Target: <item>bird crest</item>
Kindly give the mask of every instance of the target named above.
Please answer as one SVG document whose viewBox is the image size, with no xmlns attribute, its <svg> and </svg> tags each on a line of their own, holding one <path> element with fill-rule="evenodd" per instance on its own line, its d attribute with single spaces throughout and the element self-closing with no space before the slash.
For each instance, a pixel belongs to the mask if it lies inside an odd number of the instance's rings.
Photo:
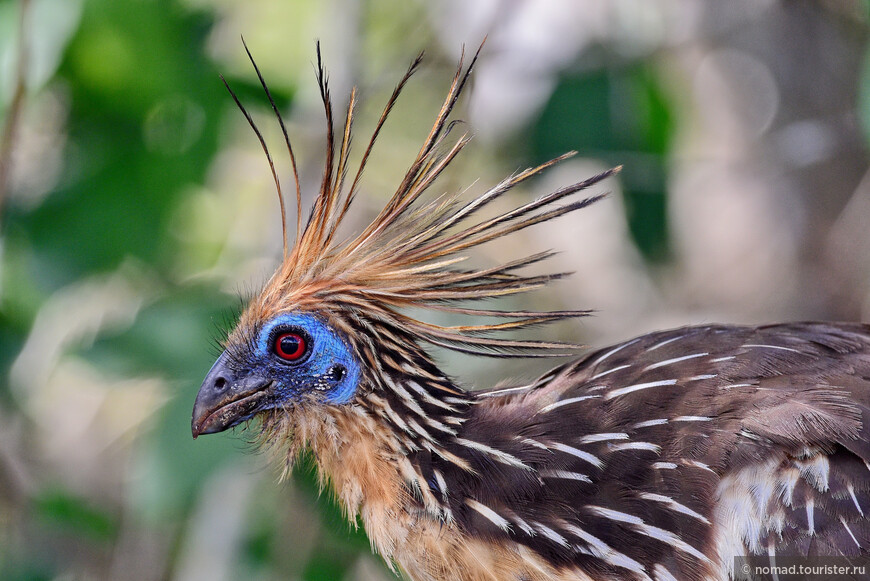
<svg viewBox="0 0 870 581">
<path fill-rule="evenodd" d="M 521 269 L 549 258 L 552 252 L 538 252 L 488 268 L 460 268 L 472 248 L 592 204 L 604 195 L 573 199 L 573 195 L 620 171 L 614 168 L 582 181 L 559 189 L 493 217 L 478 218 L 482 210 L 516 186 L 575 153 L 568 153 L 535 167 L 516 172 L 472 200 L 462 200 L 462 191 L 433 197 L 424 195 L 470 140 L 468 132 L 453 138 L 455 124 L 449 118 L 478 58 L 480 47 L 466 66 L 464 51 L 445 99 L 422 146 L 393 195 L 368 226 L 351 236 L 339 238 L 338 230 L 350 212 L 373 147 L 400 94 L 422 61 L 422 53 L 413 61 L 388 100 L 354 172 L 349 166 L 351 134 L 357 100 L 356 87 L 351 91 L 339 140 L 336 136 L 335 115 L 318 42 L 317 49 L 317 79 L 326 119 L 326 155 L 322 183 L 303 224 L 302 196 L 294 151 L 283 119 L 249 50 L 245 48 L 282 130 L 296 188 L 296 237 L 290 243 L 284 196 L 272 156 L 256 124 L 227 84 L 228 90 L 254 130 L 268 159 L 280 202 L 284 248 L 282 263 L 242 316 L 237 330 L 254 328 L 257 323 L 283 312 L 307 310 L 329 313 L 351 309 L 400 328 L 415 340 L 462 352 L 491 356 L 547 356 L 560 354 L 572 346 L 566 343 L 511 339 L 498 336 L 500 332 L 586 315 L 588 311 L 512 311 L 467 307 L 468 303 L 537 289 L 566 273 L 527 275 Z M 412 306 L 470 316 L 498 318 L 496 323 L 444 326 L 423 321 L 404 312 Z M 238 331 L 227 342 L 242 341 Z"/>
<path fill-rule="evenodd" d="M 493 212 L 491 205 L 512 188 L 568 156 L 515 173 L 469 201 L 461 193 L 428 196 L 434 182 L 470 140 L 448 121 L 480 51 L 459 66 L 429 135 L 393 194 L 369 224 L 346 236 L 340 228 L 350 213 L 374 144 L 402 89 L 420 64 L 419 56 L 397 84 L 354 171 L 348 164 L 356 96 L 352 90 L 339 138 L 319 48 L 316 69 L 327 122 L 327 154 L 322 184 L 305 218 L 295 160 L 284 123 L 260 75 L 284 135 L 296 182 L 297 229 L 291 245 L 280 182 L 264 139 L 245 112 L 266 153 L 280 197 L 285 254 L 280 267 L 249 306 L 198 390 L 191 420 L 192 436 L 220 432 L 259 418 L 259 443 L 274 451 L 288 471 L 303 450 L 310 450 L 322 486 L 328 483 L 351 522 L 362 522 L 374 548 L 414 579 L 705 579 L 733 577 L 735 557 L 866 555 L 869 536 L 865 511 L 869 501 L 867 428 L 870 327 L 854 324 L 802 323 L 751 328 L 710 325 L 653 333 L 598 350 L 552 370 L 530 384 L 469 392 L 439 371 L 423 344 L 490 356 L 544 356 L 565 353 L 567 344 L 505 338 L 499 332 L 585 315 L 585 311 L 510 311 L 469 307 L 466 303 L 535 290 L 563 274 L 529 275 L 525 268 L 549 258 L 550 252 L 531 254 L 489 267 L 462 267 L 468 250 L 587 206 L 602 196 L 574 196 L 619 170 L 615 168 L 506 210 Z M 501 322 L 444 327 L 414 317 L 420 307 Z M 767 490 L 766 501 L 745 507 Z"/>
</svg>

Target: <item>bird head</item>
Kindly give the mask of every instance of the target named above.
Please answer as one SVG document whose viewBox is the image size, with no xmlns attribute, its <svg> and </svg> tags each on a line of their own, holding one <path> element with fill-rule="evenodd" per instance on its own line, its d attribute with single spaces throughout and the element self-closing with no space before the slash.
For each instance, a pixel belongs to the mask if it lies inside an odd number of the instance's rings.
<svg viewBox="0 0 870 581">
<path fill-rule="evenodd" d="M 263 289 L 247 306 L 200 389 L 193 409 L 192 430 L 194 436 L 222 431 L 264 414 L 272 418 L 304 411 L 331 410 L 378 401 L 378 413 L 395 421 L 398 408 L 423 409 L 412 399 L 420 397 L 437 404 L 439 398 L 464 394 L 436 368 L 422 347 L 426 343 L 467 353 L 492 356 L 553 355 L 571 346 L 556 342 L 517 340 L 495 336 L 500 332 L 585 315 L 587 311 L 505 311 L 459 305 L 538 289 L 563 274 L 527 275 L 521 269 L 551 256 L 545 251 L 491 267 L 459 269 L 466 250 L 587 206 L 603 196 L 571 199 L 572 195 L 617 172 L 617 168 L 552 192 L 511 210 L 479 219 L 481 212 L 510 189 L 571 154 L 513 174 L 477 198 L 465 202 L 459 192 L 430 199 L 423 195 L 470 139 L 466 133 L 450 142 L 453 124 L 447 121 L 478 56 L 465 68 L 462 60 L 428 137 L 389 202 L 362 231 L 340 239 L 337 231 L 351 208 L 366 163 L 378 135 L 402 88 L 419 65 L 422 55 L 413 62 L 388 101 L 351 181 L 348 166 L 350 130 L 356 103 L 356 90 L 351 92 L 340 142 L 334 135 L 332 101 L 317 46 L 318 80 L 326 116 L 326 164 L 322 183 L 304 226 L 295 158 L 284 124 L 260 75 L 260 79 L 283 131 L 296 185 L 296 239 L 290 245 L 281 184 L 262 135 L 234 94 L 230 91 L 263 146 L 278 191 L 284 236 L 284 260 Z M 408 308 L 427 308 L 457 314 L 500 318 L 495 324 L 440 326 L 408 315 Z M 433 410 L 453 409 L 453 404 L 440 403 Z M 411 390 L 400 385 L 411 376 Z"/>
<path fill-rule="evenodd" d="M 266 410 L 285 407 L 289 404 L 328 405 L 343 405 L 353 398 L 361 379 L 361 367 L 350 341 L 326 319 L 315 314 L 292 312 L 278 315 L 242 334 L 242 340 L 230 342 L 206 376 L 195 403 L 192 428 L 195 435 L 219 432 L 245 421 Z"/>
</svg>

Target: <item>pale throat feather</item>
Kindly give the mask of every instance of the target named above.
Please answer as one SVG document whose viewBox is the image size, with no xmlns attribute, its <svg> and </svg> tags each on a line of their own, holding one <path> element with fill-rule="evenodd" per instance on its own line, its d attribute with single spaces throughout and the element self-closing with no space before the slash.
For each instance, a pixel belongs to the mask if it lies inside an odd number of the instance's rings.
<svg viewBox="0 0 870 581">
<path fill-rule="evenodd" d="M 454 520 L 439 517 L 438 509 L 424 502 L 425 510 L 408 510 L 416 504 L 410 497 L 411 486 L 422 478 L 410 461 L 405 445 L 392 430 L 384 429 L 381 419 L 358 404 L 324 408 L 316 415 L 285 410 L 280 420 L 285 436 L 277 436 L 279 429 L 275 426 L 272 439 L 293 438 L 293 448 L 297 454 L 304 448 L 310 451 L 316 463 L 321 485 L 330 488 L 352 524 L 361 520 L 374 550 L 416 579 L 436 581 L 450 577 L 444 563 L 460 565 L 469 580 L 494 581 L 507 578 L 518 569 L 526 572 L 524 578 L 532 581 L 589 579 L 580 570 L 555 569 L 533 553 L 518 545 L 496 547 L 487 542 L 471 539 L 462 533 Z M 286 446 L 275 446 L 275 452 L 286 451 Z"/>
<path fill-rule="evenodd" d="M 410 530 L 420 525 L 420 515 L 409 512 L 406 508 L 413 504 L 410 497 L 411 484 L 408 479 L 409 462 L 401 442 L 360 404 L 320 408 L 318 414 L 285 412 L 281 420 L 282 428 L 274 427 L 268 446 L 277 454 L 287 455 L 286 439 L 292 439 L 291 453 L 297 455 L 305 449 L 310 451 L 315 462 L 321 486 L 330 490 L 350 521 L 355 524 L 360 518 L 369 537 L 372 547 L 387 558 L 395 558 L 397 549 L 405 543 Z M 284 458 L 289 465 L 295 459 Z M 283 436 L 276 435 L 283 430 Z"/>
</svg>

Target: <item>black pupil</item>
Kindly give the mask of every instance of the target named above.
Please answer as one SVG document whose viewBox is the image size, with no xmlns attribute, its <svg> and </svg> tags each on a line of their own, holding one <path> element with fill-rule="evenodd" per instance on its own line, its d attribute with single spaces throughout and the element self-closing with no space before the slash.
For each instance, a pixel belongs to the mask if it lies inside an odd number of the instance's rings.
<svg viewBox="0 0 870 581">
<path fill-rule="evenodd" d="M 280 349 L 285 356 L 297 356 L 300 354 L 301 338 L 295 335 L 284 335 L 280 341 Z"/>
</svg>

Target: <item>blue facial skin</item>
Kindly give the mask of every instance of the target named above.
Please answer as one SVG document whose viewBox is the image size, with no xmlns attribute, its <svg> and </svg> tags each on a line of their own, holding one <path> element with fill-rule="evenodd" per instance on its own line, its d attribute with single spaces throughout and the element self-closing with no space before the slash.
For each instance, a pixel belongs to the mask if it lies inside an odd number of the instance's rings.
<svg viewBox="0 0 870 581">
<path fill-rule="evenodd" d="M 355 393 L 359 383 L 361 374 L 360 366 L 353 354 L 350 345 L 321 319 L 309 314 L 283 314 L 269 321 L 261 330 L 257 342 L 257 347 L 260 371 L 275 380 L 277 393 L 280 400 L 293 399 L 305 392 L 316 391 L 324 393 L 324 401 L 333 404 L 343 404 L 349 402 Z M 307 352 L 297 361 L 284 361 L 274 351 L 274 341 L 283 332 L 294 332 L 302 334 L 307 344 Z"/>
</svg>

